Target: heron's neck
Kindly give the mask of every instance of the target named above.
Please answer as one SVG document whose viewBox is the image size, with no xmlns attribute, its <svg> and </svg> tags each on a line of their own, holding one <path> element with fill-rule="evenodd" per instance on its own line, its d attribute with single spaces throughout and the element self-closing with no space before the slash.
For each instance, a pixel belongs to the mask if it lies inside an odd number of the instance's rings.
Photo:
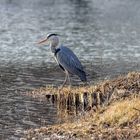
<svg viewBox="0 0 140 140">
<path fill-rule="evenodd" d="M 51 52 L 55 54 L 57 47 L 58 46 L 55 46 L 51 44 L 50 43 L 51 51 Z"/>
</svg>

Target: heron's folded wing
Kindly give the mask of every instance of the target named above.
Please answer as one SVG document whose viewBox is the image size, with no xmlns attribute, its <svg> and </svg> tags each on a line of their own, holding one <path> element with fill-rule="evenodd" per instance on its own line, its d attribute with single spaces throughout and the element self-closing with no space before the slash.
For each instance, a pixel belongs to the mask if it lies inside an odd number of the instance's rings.
<svg viewBox="0 0 140 140">
<path fill-rule="evenodd" d="M 65 47 L 61 47 L 59 52 L 58 52 L 56 57 L 58 62 L 59 63 L 68 71 L 74 74 L 78 74 L 76 73 L 80 70 L 81 71 L 83 71 L 83 65 L 82 67 L 81 63 L 77 57 L 70 49 Z"/>
</svg>

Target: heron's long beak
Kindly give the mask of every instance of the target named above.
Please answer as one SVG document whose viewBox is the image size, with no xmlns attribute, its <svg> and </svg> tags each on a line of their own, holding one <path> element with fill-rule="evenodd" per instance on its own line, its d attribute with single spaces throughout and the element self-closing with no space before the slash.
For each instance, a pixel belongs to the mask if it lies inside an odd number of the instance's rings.
<svg viewBox="0 0 140 140">
<path fill-rule="evenodd" d="M 40 41 L 36 44 L 43 44 L 43 43 L 48 41 L 48 38 L 45 39 Z"/>
</svg>

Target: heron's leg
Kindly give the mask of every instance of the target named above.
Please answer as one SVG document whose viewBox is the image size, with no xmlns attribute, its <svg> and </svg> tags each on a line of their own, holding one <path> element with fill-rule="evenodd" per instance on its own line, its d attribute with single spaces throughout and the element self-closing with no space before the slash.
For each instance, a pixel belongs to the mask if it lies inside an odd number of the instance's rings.
<svg viewBox="0 0 140 140">
<path fill-rule="evenodd" d="M 68 78 L 69 84 L 69 88 L 71 88 L 71 80 L 68 72 Z"/>
<path fill-rule="evenodd" d="M 68 72 L 66 70 L 65 75 L 65 79 L 60 89 L 62 89 L 66 83 L 68 78 Z"/>
</svg>

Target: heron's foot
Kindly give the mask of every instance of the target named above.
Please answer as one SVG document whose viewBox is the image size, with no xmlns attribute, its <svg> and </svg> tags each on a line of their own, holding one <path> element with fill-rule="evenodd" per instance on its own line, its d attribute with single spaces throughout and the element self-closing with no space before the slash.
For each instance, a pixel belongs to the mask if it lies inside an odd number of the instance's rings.
<svg viewBox="0 0 140 140">
<path fill-rule="evenodd" d="M 64 86 L 63 85 L 57 89 L 59 90 L 58 91 L 59 93 L 63 90 Z M 70 91 L 72 86 L 70 85 L 66 88 Z"/>
<path fill-rule="evenodd" d="M 72 86 L 70 85 L 69 84 L 68 89 L 71 90 Z"/>
<path fill-rule="evenodd" d="M 60 93 L 62 90 L 64 86 L 63 84 L 62 86 L 58 87 L 58 92 Z"/>
<path fill-rule="evenodd" d="M 85 82 L 84 81 L 83 86 L 90 86 L 90 83 L 89 82 Z"/>
</svg>

